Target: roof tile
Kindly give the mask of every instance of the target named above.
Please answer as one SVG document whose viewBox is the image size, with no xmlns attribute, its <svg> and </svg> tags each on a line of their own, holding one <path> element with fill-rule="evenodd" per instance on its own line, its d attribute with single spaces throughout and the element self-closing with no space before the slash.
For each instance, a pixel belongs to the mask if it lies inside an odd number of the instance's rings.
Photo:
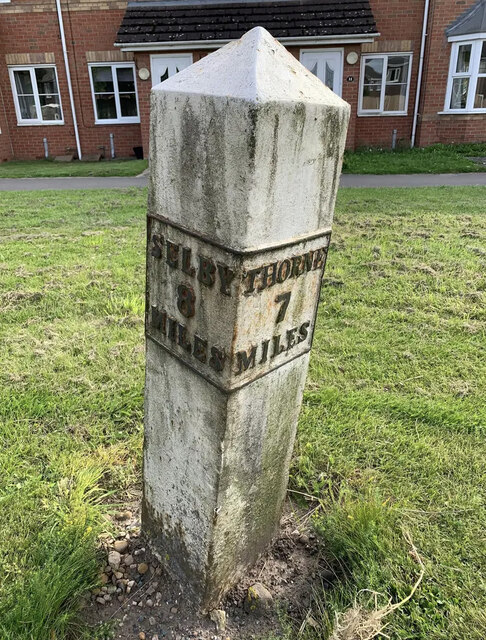
<svg viewBox="0 0 486 640">
<path fill-rule="evenodd" d="M 240 38 L 245 32 L 256 26 L 262 26 L 271 32 L 274 37 L 298 37 L 344 35 L 364 35 L 376 32 L 376 25 L 368 0 L 344 0 L 340 3 L 333 0 L 285 0 L 265 2 L 256 4 L 249 2 L 219 2 L 199 4 L 191 4 L 190 0 L 183 0 L 179 2 L 142 2 L 130 2 L 118 32 L 117 43 L 128 44 L 143 42 L 158 42 L 212 40 L 227 40 Z"/>
</svg>

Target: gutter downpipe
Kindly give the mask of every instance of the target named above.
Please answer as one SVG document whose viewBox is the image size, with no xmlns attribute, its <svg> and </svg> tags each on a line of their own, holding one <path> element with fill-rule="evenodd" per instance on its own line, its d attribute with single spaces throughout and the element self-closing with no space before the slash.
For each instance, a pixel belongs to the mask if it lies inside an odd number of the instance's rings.
<svg viewBox="0 0 486 640">
<path fill-rule="evenodd" d="M 59 24 L 62 47 L 65 68 L 67 79 L 68 89 L 71 106 L 76 143 L 78 157 L 81 161 L 82 154 L 77 121 L 71 78 L 68 56 L 65 37 L 61 6 L 60 4 L 60 0 L 55 0 Z"/>
<path fill-rule="evenodd" d="M 421 45 L 420 57 L 417 84 L 417 88 L 415 104 L 411 140 L 411 148 L 414 148 L 415 144 L 419 110 L 421 94 L 423 73 L 424 62 L 428 23 L 430 0 L 425 0 L 423 23 Z"/>
</svg>

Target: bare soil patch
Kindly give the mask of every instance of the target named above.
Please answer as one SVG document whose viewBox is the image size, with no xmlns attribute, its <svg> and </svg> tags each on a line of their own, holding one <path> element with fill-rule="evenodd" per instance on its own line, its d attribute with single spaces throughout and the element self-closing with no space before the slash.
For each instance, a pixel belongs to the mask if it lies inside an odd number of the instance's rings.
<svg viewBox="0 0 486 640">
<path fill-rule="evenodd" d="M 116 547 L 122 549 L 118 571 L 106 563 L 102 576 L 104 583 L 90 595 L 85 608 L 85 617 L 90 625 L 109 621 L 113 622 L 116 638 L 120 640 L 140 639 L 155 640 L 169 639 L 234 640 L 256 638 L 271 633 L 277 636 L 282 633 L 281 616 L 283 611 L 295 624 L 300 624 L 309 613 L 314 591 L 330 585 L 335 577 L 322 555 L 316 538 L 307 528 L 305 514 L 297 512 L 295 506 L 289 503 L 281 520 L 281 529 L 266 554 L 260 558 L 253 569 L 229 592 L 220 605 L 220 610 L 225 612 L 226 624 L 223 630 L 209 617 L 199 613 L 190 594 L 169 576 L 163 566 L 151 552 L 140 531 L 140 514 L 136 505 L 131 505 L 130 510 L 117 514 L 115 521 L 119 532 L 116 538 L 107 538 L 103 543 L 105 559 Z M 273 604 L 268 611 L 255 610 L 250 613 L 245 605 L 249 587 L 257 583 L 263 584 L 273 596 Z M 123 541 L 128 542 L 125 550 Z"/>
</svg>

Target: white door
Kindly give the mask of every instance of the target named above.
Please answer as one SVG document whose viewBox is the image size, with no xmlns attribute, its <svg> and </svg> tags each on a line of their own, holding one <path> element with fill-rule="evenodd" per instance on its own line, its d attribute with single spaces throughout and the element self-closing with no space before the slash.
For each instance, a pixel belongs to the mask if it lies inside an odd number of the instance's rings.
<svg viewBox="0 0 486 640">
<path fill-rule="evenodd" d="M 162 54 L 158 55 L 151 55 L 151 64 L 152 86 L 154 86 L 174 75 L 183 69 L 191 65 L 193 61 L 192 54 Z"/>
<path fill-rule="evenodd" d="M 328 50 L 324 49 L 316 50 L 301 50 L 300 61 L 304 66 L 318 77 L 321 81 L 338 95 L 341 96 L 342 91 L 343 71 L 343 50 Z"/>
</svg>

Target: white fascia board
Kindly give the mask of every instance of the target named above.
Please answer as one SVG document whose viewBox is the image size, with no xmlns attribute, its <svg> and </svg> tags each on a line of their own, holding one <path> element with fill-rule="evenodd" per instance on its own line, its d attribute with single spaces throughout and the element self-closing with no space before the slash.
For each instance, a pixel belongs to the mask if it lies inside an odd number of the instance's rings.
<svg viewBox="0 0 486 640">
<path fill-rule="evenodd" d="M 481 32 L 483 33 L 468 34 L 464 35 L 452 36 L 448 38 L 449 43 L 450 42 L 458 42 L 478 40 L 486 40 L 486 32 Z"/>
<path fill-rule="evenodd" d="M 146 43 L 132 43 L 128 44 L 118 43 L 114 43 L 114 46 L 119 48 L 125 52 L 130 52 L 171 50 L 176 51 L 180 50 L 217 49 L 227 44 L 233 40 L 226 40 L 186 41 L 178 41 Z M 277 38 L 278 41 L 287 46 L 296 45 L 302 46 L 307 45 L 334 45 L 372 43 L 376 38 L 380 36 L 380 33 L 371 33 L 373 34 L 361 35 L 321 36 L 313 37 L 287 37 Z"/>
</svg>

